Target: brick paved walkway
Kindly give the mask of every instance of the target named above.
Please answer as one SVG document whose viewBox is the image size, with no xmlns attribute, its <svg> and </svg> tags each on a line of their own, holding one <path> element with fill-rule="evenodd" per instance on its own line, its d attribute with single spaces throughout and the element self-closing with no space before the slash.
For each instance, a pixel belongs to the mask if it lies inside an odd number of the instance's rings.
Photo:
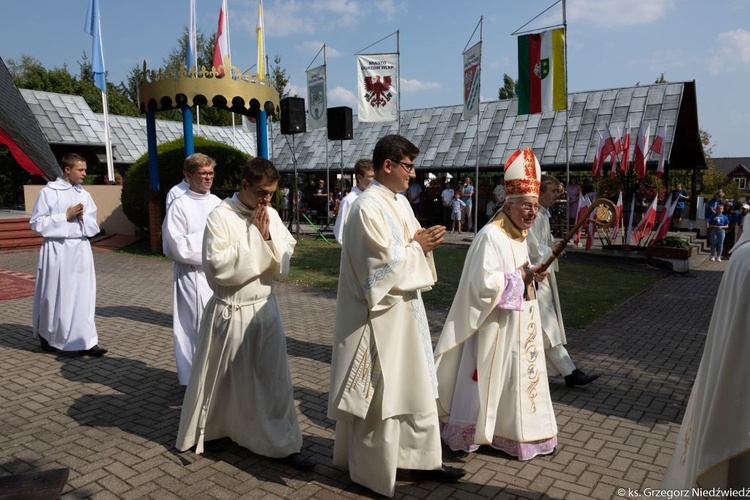
<svg viewBox="0 0 750 500">
<path fill-rule="evenodd" d="M 280 283 L 277 292 L 287 328 L 290 361 L 306 451 L 319 464 L 314 472 L 301 473 L 232 445 L 222 453 L 198 456 L 173 450 L 183 391 L 177 384 L 171 337 L 171 263 L 164 260 L 95 251 L 98 284 L 97 321 L 101 344 L 111 350 L 103 359 L 69 358 L 42 353 L 31 335 L 31 297 L 0 302 L 0 356 L 2 360 L 0 402 L 0 476 L 63 467 L 71 469 L 63 498 L 157 498 L 259 498 L 320 499 L 372 497 L 370 492 L 350 482 L 347 473 L 331 466 L 333 427 L 325 415 L 335 297 L 334 293 Z M 459 464 L 469 471 L 464 481 L 456 484 L 398 483 L 397 498 L 618 498 L 617 489 L 657 487 L 672 453 L 676 434 L 698 365 L 716 291 L 725 263 L 707 262 L 687 275 L 672 275 L 583 331 L 570 331 L 568 350 L 581 369 L 602 374 L 589 389 L 567 389 L 559 378 L 550 382 L 559 428 L 559 444 L 556 455 L 520 462 L 491 451 L 474 454 Z M 33 274 L 37 252 L 0 254 L 0 266 Z M 433 334 L 438 335 L 447 311 L 435 308 L 428 311 Z"/>
</svg>

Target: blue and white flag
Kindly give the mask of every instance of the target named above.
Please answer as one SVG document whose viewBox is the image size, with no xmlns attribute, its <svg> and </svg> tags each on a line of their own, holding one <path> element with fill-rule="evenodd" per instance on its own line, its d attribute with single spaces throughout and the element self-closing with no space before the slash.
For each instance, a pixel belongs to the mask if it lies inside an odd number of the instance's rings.
<svg viewBox="0 0 750 500">
<path fill-rule="evenodd" d="M 103 92 L 106 92 L 106 73 L 103 53 L 103 49 L 101 35 L 101 24 L 98 0 L 90 0 L 84 30 L 93 37 L 92 46 L 92 71 L 95 86 Z"/>
</svg>

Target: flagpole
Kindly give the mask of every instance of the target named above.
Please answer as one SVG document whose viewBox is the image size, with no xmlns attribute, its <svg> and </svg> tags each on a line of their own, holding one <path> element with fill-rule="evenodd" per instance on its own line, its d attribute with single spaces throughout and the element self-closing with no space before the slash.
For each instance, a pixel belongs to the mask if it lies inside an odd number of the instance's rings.
<svg viewBox="0 0 750 500">
<path fill-rule="evenodd" d="M 102 98 L 104 121 L 104 126 L 105 144 L 108 178 L 111 183 L 115 183 L 115 176 L 114 172 L 112 151 L 108 113 L 108 105 L 106 92 L 102 90 Z"/>
<path fill-rule="evenodd" d="M 564 39 L 564 68 L 565 90 L 566 107 L 565 108 L 565 133 L 566 155 L 566 189 L 569 185 L 570 179 L 570 163 L 569 140 L 569 124 L 568 95 L 568 73 L 567 69 L 568 65 L 567 42 L 567 31 L 566 8 L 566 0 L 562 0 L 563 25 Z M 566 223 L 565 221 L 566 233 L 568 232 L 570 221 L 570 203 L 566 203 Z"/>
<path fill-rule="evenodd" d="M 483 16 L 480 16 L 479 27 L 480 32 L 479 39 L 480 46 L 479 47 L 480 75 L 477 92 L 477 138 L 475 146 L 476 147 L 475 164 L 475 180 L 474 184 L 475 188 L 473 193 L 474 199 L 472 202 L 475 205 L 473 214 L 474 219 L 473 224 L 474 233 L 476 234 L 478 221 L 478 201 L 479 179 L 479 160 L 480 150 L 479 146 L 480 122 L 480 115 L 479 111 L 481 106 L 481 62 L 483 33 Z"/>
<path fill-rule="evenodd" d="M 402 92 L 400 76 L 400 30 L 396 30 L 397 48 L 397 73 L 398 95 L 397 103 L 398 131 L 399 135 L 401 132 L 401 104 Z"/>
</svg>

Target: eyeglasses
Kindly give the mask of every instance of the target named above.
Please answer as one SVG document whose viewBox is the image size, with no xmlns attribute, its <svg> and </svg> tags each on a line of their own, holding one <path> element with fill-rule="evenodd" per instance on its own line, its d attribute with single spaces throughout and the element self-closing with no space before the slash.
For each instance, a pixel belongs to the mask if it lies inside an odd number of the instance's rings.
<svg viewBox="0 0 750 500">
<path fill-rule="evenodd" d="M 526 203 L 522 203 L 524 204 L 516 205 L 518 204 L 513 204 L 513 206 L 519 207 L 522 211 L 527 212 L 538 212 L 539 210 L 539 206 L 538 204 Z"/>
<path fill-rule="evenodd" d="M 400 165 L 409 173 L 411 173 L 414 169 L 416 164 L 412 163 L 405 163 L 401 161 L 394 160 L 390 160 Z"/>
<path fill-rule="evenodd" d="M 211 178 L 215 177 L 215 173 L 213 172 L 195 172 L 195 175 L 205 178 Z"/>
</svg>

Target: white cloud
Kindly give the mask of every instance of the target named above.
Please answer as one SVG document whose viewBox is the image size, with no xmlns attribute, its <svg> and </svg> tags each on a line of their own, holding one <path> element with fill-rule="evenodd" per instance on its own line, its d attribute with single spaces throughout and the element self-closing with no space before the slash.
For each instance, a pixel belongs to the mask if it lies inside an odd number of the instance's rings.
<svg viewBox="0 0 750 500">
<path fill-rule="evenodd" d="M 719 47 L 713 50 L 708 62 L 708 67 L 711 74 L 716 75 L 738 69 L 738 66 L 745 66 L 750 67 L 750 31 L 742 29 L 735 30 L 721 33 L 718 37 L 719 41 Z"/>
<path fill-rule="evenodd" d="M 310 40 L 298 44 L 295 48 L 297 52 L 311 56 L 316 56 L 324 45 L 324 42 L 314 40 Z M 337 58 L 342 56 L 341 52 L 327 44 L 326 43 L 325 54 L 326 58 Z"/>
<path fill-rule="evenodd" d="M 343 105 L 347 105 L 354 108 L 357 108 L 357 100 L 355 94 L 350 90 L 340 86 L 337 86 L 332 89 L 329 89 L 327 94 L 328 100 L 328 105 L 333 107 Z"/>
<path fill-rule="evenodd" d="M 649 24 L 666 16 L 667 12 L 675 6 L 677 0 L 570 0 L 567 5 L 567 22 L 582 21 L 587 21 L 603 27 L 616 27 Z"/>
<path fill-rule="evenodd" d="M 439 89 L 443 86 L 438 82 L 426 82 L 414 79 L 413 80 L 402 78 L 401 79 L 400 91 L 405 93 L 426 90 L 430 90 Z"/>
</svg>

